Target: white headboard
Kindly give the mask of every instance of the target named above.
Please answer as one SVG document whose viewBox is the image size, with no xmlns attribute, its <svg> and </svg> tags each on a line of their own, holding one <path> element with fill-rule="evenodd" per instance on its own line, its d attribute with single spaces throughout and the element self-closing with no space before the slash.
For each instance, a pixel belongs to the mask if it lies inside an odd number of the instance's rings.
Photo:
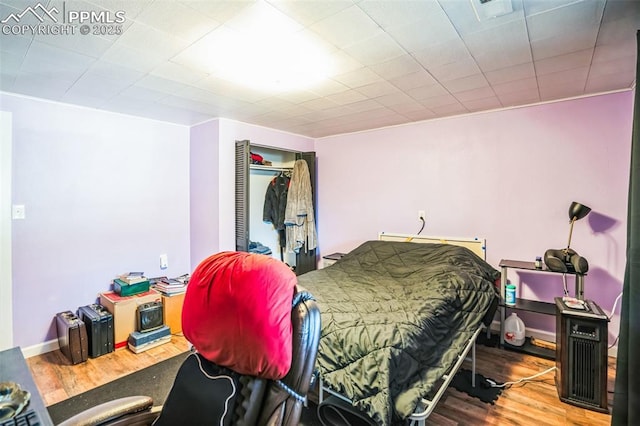
<svg viewBox="0 0 640 426">
<path fill-rule="evenodd" d="M 427 236 L 407 234 L 390 233 L 380 232 L 378 238 L 379 240 L 388 241 L 402 241 L 418 243 L 447 244 L 451 244 L 468 248 L 481 258 L 486 261 L 486 248 L 485 239 L 481 238 L 460 238 Z"/>
</svg>

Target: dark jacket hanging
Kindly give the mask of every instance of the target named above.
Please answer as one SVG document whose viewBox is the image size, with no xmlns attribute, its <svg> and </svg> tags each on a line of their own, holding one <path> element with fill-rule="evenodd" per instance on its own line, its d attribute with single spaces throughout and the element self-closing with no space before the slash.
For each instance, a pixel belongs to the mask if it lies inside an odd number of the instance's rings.
<svg viewBox="0 0 640 426">
<path fill-rule="evenodd" d="M 272 179 L 267 188 L 265 195 L 265 200 L 263 212 L 263 221 L 272 223 L 277 231 L 284 231 L 285 228 L 284 223 L 285 212 L 287 203 L 287 196 L 290 182 L 290 178 L 283 173 L 281 173 Z M 281 246 L 284 246 L 284 241 L 281 241 Z M 279 232 L 282 240 L 283 233 Z"/>
</svg>

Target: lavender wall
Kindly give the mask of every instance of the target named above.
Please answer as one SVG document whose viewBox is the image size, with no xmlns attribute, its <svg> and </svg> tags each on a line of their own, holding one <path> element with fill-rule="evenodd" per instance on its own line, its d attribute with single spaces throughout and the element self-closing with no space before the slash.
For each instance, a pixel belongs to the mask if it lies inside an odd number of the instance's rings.
<svg viewBox="0 0 640 426">
<path fill-rule="evenodd" d="M 100 292 L 109 290 L 111 279 L 117 274 L 134 270 L 143 271 L 149 276 L 164 275 L 175 276 L 190 271 L 189 242 L 189 128 L 182 126 L 32 99 L 0 94 L 2 109 L 13 113 L 13 203 L 26 205 L 26 220 L 12 220 L 13 309 L 14 343 L 23 347 L 38 344 L 57 338 L 54 316 L 57 312 L 76 309 L 80 306 L 95 302 Z M 168 254 L 169 266 L 165 271 L 159 269 L 159 254 Z"/>
<path fill-rule="evenodd" d="M 190 223 L 191 271 L 195 268 L 202 260 L 219 250 L 219 168 L 220 159 L 219 150 L 219 120 L 212 120 L 192 127 L 190 133 Z M 232 161 L 233 156 L 227 161 Z"/>
<path fill-rule="evenodd" d="M 253 144 L 294 151 L 313 151 L 313 139 L 308 138 L 263 127 L 226 119 L 216 119 L 194 126 L 191 131 L 191 220 L 191 261 L 193 269 L 206 257 L 216 252 L 226 250 L 235 250 L 235 141 L 248 139 Z"/>
<path fill-rule="evenodd" d="M 298 151 L 314 151 L 314 139 L 283 132 L 263 127 L 235 121 L 223 119 L 220 123 L 220 132 L 219 136 L 220 146 L 220 162 L 219 166 L 220 172 L 219 186 L 220 208 L 219 214 L 220 226 L 220 250 L 235 250 L 235 163 L 231 159 L 235 158 L 235 141 L 247 139 L 254 145 L 268 146 L 285 150 Z"/>
<path fill-rule="evenodd" d="M 568 208 L 574 199 L 594 209 L 589 216 L 575 224 L 571 246 L 591 262 L 584 295 L 598 302 L 609 314 L 622 287 L 625 260 L 627 204 L 633 100 L 631 92 L 619 93 L 516 109 L 478 114 L 320 139 L 315 142 L 318 161 L 318 222 L 321 254 L 351 250 L 366 239 L 375 239 L 379 231 L 413 233 L 419 230 L 418 210 L 426 210 L 427 224 L 423 234 L 441 236 L 479 236 L 487 239 L 487 260 L 496 267 L 501 259 L 533 260 L 547 249 L 566 247 L 569 229 Z M 513 273 L 509 277 L 522 297 L 548 301 L 562 294 L 561 275 Z M 533 314 L 525 317 L 527 327 L 554 331 L 553 317 Z M 610 340 L 614 339 L 618 331 L 619 304 L 610 327 Z M 569 289 L 573 294 L 573 281 L 569 278 Z"/>
</svg>

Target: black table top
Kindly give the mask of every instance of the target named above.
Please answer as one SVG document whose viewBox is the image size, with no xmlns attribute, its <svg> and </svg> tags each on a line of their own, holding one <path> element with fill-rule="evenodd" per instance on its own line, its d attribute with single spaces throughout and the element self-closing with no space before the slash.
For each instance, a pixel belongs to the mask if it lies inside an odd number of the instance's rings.
<svg viewBox="0 0 640 426">
<path fill-rule="evenodd" d="M 15 347 L 7 350 L 0 351 L 0 382 L 8 381 L 17 383 L 23 389 L 29 391 L 31 395 L 29 404 L 23 411 L 31 408 L 36 411 L 40 419 L 42 426 L 54 426 L 50 417 L 26 362 L 20 348 Z"/>
</svg>

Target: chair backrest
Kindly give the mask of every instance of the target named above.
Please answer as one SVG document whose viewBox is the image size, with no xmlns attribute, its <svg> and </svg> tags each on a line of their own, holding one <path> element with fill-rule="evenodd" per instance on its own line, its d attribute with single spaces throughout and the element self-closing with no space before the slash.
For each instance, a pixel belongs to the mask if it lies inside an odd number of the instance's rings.
<svg viewBox="0 0 640 426">
<path fill-rule="evenodd" d="M 282 380 L 270 380 L 239 374 L 209 361 L 199 354 L 195 352 L 186 359 L 178 372 L 173 386 L 166 400 L 161 413 L 154 425 L 158 426 L 182 424 L 248 425 L 293 426 L 298 424 L 311 381 L 316 359 L 320 335 L 321 324 L 319 307 L 307 291 L 297 291 L 294 296 L 292 312 L 293 348 L 291 369 Z"/>
</svg>

